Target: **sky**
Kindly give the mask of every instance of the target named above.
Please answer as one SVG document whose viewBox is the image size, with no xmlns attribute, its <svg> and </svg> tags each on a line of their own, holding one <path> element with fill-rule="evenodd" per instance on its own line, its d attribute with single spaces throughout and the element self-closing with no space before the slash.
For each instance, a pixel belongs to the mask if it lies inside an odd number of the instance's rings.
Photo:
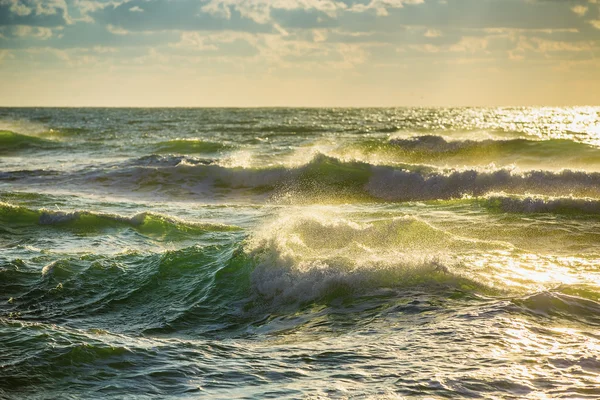
<svg viewBox="0 0 600 400">
<path fill-rule="evenodd" d="M 332 107 L 357 106 L 543 106 L 600 105 L 600 0 L 104 0 L 0 0 L 0 106 L 171 106 L 175 107 L 214 106 L 299 106 Z"/>
</svg>

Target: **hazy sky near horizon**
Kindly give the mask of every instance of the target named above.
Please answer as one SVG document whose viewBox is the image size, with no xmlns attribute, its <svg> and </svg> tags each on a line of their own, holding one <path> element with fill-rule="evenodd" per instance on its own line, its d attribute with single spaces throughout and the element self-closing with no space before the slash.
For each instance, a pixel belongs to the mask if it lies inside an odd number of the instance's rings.
<svg viewBox="0 0 600 400">
<path fill-rule="evenodd" d="M 0 105 L 9 106 L 391 106 L 600 105 L 600 0 L 181 0 L 0 0 Z"/>
</svg>

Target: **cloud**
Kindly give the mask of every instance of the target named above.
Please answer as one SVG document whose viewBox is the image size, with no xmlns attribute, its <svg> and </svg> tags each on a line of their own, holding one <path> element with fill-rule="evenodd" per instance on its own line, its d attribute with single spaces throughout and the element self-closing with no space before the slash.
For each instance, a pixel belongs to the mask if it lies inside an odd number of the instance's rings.
<svg viewBox="0 0 600 400">
<path fill-rule="evenodd" d="M 163 0 L 134 0 L 118 5 L 114 5 L 95 10 L 89 14 L 96 22 L 124 29 L 128 31 L 161 31 L 168 30 L 191 31 L 210 31 L 227 30 L 257 32 L 273 31 L 272 26 L 265 26 L 242 16 L 239 11 L 232 9 L 226 19 L 223 15 L 217 15 L 204 11 L 205 3 L 194 0 L 180 0 L 175 2 Z M 136 7 L 144 12 L 132 12 Z"/>
<path fill-rule="evenodd" d="M 349 10 L 355 12 L 364 12 L 370 10 L 374 10 L 377 16 L 388 16 L 389 14 L 388 9 L 395 8 L 403 8 L 405 4 L 420 4 L 424 3 L 424 0 L 370 0 L 368 4 L 359 3 L 352 5 Z"/>
<path fill-rule="evenodd" d="M 579 5 L 571 7 L 571 11 L 580 16 L 584 16 L 587 12 L 588 11 L 588 7 L 580 5 Z"/>
<path fill-rule="evenodd" d="M 47 40 L 53 36 L 53 31 L 51 28 L 30 26 L 26 25 L 9 25 L 11 26 L 0 27 L 0 31 L 3 37 L 8 38 L 20 38 L 29 37 L 38 39 L 43 40 Z"/>
<path fill-rule="evenodd" d="M 11 25 L 17 25 L 40 26 L 49 27 L 65 25 L 70 21 L 68 11 L 68 6 L 64 0 L 0 0 L 0 26 Z"/>
<path fill-rule="evenodd" d="M 450 46 L 449 50 L 453 52 L 475 53 L 485 51 L 487 48 L 489 43 L 489 39 L 485 37 L 463 37 L 459 43 Z"/>
<path fill-rule="evenodd" d="M 330 0 L 209 0 L 201 9 L 213 15 L 229 19 L 233 10 L 239 12 L 242 17 L 250 19 L 260 24 L 265 24 L 271 22 L 271 14 L 272 10 L 285 10 L 289 11 L 300 10 L 313 10 L 324 14 L 334 19 L 338 12 L 347 8 L 346 4 L 340 1 Z"/>
<path fill-rule="evenodd" d="M 3 1 L 0 5 L 0 6 L 4 5 L 8 5 L 11 12 L 20 17 L 26 16 L 32 13 L 33 12 L 32 8 L 31 8 L 26 5 L 15 0 L 13 1 Z"/>
<path fill-rule="evenodd" d="M 440 30 L 432 29 L 427 29 L 427 30 L 424 34 L 425 37 L 432 38 L 444 36 Z"/>
<path fill-rule="evenodd" d="M 102 71 L 135 71 L 135 76 L 184 72 L 209 77 L 242 74 L 250 80 L 270 79 L 275 76 L 282 81 L 300 76 L 304 79 L 335 79 L 339 75 L 373 81 L 379 79 L 380 71 L 389 71 L 391 78 L 399 69 L 408 75 L 438 65 L 472 68 L 493 68 L 497 71 L 532 71 L 541 66 L 570 65 L 572 69 L 593 65 L 582 61 L 599 58 L 600 1 L 580 0 L 218 0 L 0 0 L 0 47 L 2 51 L 2 76 L 10 69 L 15 75 L 27 71 L 47 71 L 94 66 Z"/>
</svg>

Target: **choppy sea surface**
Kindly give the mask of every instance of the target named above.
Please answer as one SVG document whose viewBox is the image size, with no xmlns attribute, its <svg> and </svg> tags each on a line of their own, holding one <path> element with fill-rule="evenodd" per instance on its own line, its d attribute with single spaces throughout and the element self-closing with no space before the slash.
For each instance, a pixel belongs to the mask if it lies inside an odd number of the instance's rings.
<svg viewBox="0 0 600 400">
<path fill-rule="evenodd" d="M 287 398 L 600 398 L 600 107 L 573 108 L 429 109 L 104 109 L 0 108 L 0 399 Z"/>
</svg>

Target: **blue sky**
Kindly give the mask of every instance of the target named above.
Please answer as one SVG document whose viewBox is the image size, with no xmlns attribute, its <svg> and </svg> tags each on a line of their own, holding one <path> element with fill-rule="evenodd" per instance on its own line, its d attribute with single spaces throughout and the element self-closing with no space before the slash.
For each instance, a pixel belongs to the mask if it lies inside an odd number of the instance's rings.
<svg viewBox="0 0 600 400">
<path fill-rule="evenodd" d="M 181 0 L 0 0 L 0 105 L 205 106 L 331 106 L 600 105 L 600 0 Z"/>
</svg>

